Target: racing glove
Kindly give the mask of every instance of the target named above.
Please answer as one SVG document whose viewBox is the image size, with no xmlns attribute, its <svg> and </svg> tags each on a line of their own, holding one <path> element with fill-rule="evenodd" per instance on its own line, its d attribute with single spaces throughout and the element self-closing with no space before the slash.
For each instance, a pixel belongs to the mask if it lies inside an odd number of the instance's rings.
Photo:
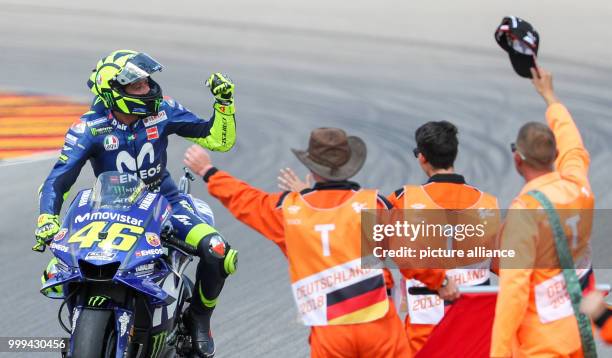
<svg viewBox="0 0 612 358">
<path fill-rule="evenodd" d="M 37 228 L 35 231 L 36 243 L 32 248 L 33 251 L 44 252 L 47 244 L 54 236 L 60 229 L 59 219 L 59 215 L 46 214 L 42 214 L 38 217 Z"/>
<path fill-rule="evenodd" d="M 213 73 L 204 84 L 209 87 L 211 91 L 217 102 L 224 105 L 230 105 L 233 101 L 234 83 L 230 80 L 228 76 L 220 73 Z"/>
</svg>

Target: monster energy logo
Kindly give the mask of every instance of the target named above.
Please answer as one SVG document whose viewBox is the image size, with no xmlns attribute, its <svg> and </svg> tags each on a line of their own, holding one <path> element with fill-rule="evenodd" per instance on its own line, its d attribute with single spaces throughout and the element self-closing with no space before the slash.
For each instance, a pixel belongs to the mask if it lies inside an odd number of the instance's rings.
<svg viewBox="0 0 612 358">
<path fill-rule="evenodd" d="M 165 345 L 166 341 L 167 333 L 166 331 L 162 331 L 152 337 L 152 348 L 150 357 L 153 358 L 157 358 L 162 351 Z"/>
<path fill-rule="evenodd" d="M 97 295 L 99 296 L 91 296 L 88 301 L 88 306 L 93 307 L 100 307 L 111 297 L 105 296 L 101 296 Z"/>
<path fill-rule="evenodd" d="M 103 95 L 105 98 L 106 103 L 108 107 L 112 107 L 113 105 L 114 100 L 113 99 L 113 95 L 111 93 L 107 92 L 103 92 Z"/>
<path fill-rule="evenodd" d="M 113 130 L 113 128 L 109 126 L 107 126 L 105 127 L 96 128 L 94 127 L 90 128 L 90 130 L 93 136 L 96 136 L 111 133 Z"/>
</svg>

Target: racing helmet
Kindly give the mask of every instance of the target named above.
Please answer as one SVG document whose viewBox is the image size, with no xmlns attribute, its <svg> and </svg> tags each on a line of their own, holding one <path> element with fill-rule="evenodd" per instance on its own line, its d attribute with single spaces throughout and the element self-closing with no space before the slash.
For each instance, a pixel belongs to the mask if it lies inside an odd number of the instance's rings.
<svg viewBox="0 0 612 358">
<path fill-rule="evenodd" d="M 161 87 L 151 78 L 151 74 L 162 70 L 162 65 L 145 53 L 128 50 L 117 50 L 100 60 L 92 72 L 87 84 L 93 94 L 101 98 L 106 108 L 126 114 L 136 115 L 144 117 L 157 114 L 160 105 L 163 100 Z M 143 95 L 126 94 L 125 86 L 144 78 L 148 80 L 150 91 Z"/>
</svg>

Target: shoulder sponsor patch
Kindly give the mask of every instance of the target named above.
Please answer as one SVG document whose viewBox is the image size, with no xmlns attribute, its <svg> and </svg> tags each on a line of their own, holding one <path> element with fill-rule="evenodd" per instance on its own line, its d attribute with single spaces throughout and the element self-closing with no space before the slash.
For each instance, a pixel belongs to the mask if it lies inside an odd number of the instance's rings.
<svg viewBox="0 0 612 358">
<path fill-rule="evenodd" d="M 109 120 L 105 117 L 102 117 L 88 121 L 87 122 L 87 126 L 91 127 L 99 125 L 107 122 Z"/>
<path fill-rule="evenodd" d="M 106 127 L 94 128 L 90 128 L 90 130 L 93 136 L 95 136 L 107 134 L 111 133 L 113 131 L 113 127 L 109 126 L 104 126 Z"/>
<path fill-rule="evenodd" d="M 67 155 L 63 154 L 61 154 L 58 159 L 60 162 L 65 163 L 68 161 L 69 157 Z"/>
<path fill-rule="evenodd" d="M 157 115 L 147 117 L 143 119 L 143 122 L 146 128 L 157 124 L 167 119 L 167 116 L 165 110 L 161 110 Z"/>
<path fill-rule="evenodd" d="M 119 140 L 116 136 L 112 135 L 107 135 L 104 140 L 104 149 L 107 151 L 117 150 L 119 147 Z"/>
<path fill-rule="evenodd" d="M 76 133 L 81 134 L 85 132 L 85 128 L 86 126 L 84 122 L 79 122 L 77 123 L 76 123 L 71 126 L 71 130 L 75 132 Z"/>
<path fill-rule="evenodd" d="M 65 142 L 70 145 L 75 145 L 77 143 L 78 139 L 77 137 L 69 133 L 67 133 L 65 138 Z"/>
<path fill-rule="evenodd" d="M 122 123 L 115 119 L 113 119 L 111 123 L 114 126 L 118 129 L 125 131 L 128 129 L 127 125 Z"/>
<path fill-rule="evenodd" d="M 158 129 L 157 126 L 153 126 L 155 127 L 148 128 L 146 129 L 147 139 L 147 140 L 151 140 L 158 139 L 159 137 Z"/>
</svg>

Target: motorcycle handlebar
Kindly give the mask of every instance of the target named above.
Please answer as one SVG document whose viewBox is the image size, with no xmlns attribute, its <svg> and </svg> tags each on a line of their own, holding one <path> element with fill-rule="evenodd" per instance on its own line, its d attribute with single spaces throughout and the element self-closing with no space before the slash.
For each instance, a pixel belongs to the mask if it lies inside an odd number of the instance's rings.
<svg viewBox="0 0 612 358">
<path fill-rule="evenodd" d="M 198 256 L 197 249 L 183 241 L 176 238 L 173 234 L 168 235 L 168 234 L 163 233 L 160 236 L 165 246 L 170 246 L 178 249 L 190 255 Z"/>
</svg>

